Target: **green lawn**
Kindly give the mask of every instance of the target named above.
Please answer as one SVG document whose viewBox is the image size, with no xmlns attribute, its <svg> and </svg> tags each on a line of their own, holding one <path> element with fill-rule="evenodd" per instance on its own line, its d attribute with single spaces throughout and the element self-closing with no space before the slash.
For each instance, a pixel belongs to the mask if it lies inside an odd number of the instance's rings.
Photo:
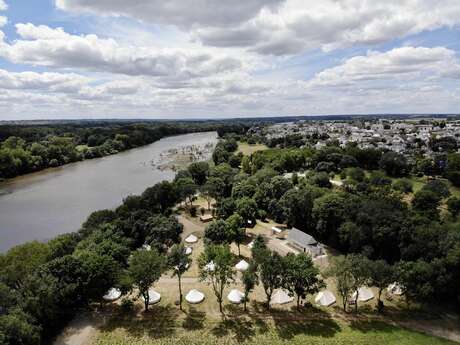
<svg viewBox="0 0 460 345">
<path fill-rule="evenodd" d="M 216 344 L 236 345 L 241 343 L 259 345 L 279 345 L 283 344 L 302 345 L 306 344 L 333 345 L 426 345 L 456 344 L 449 341 L 408 330 L 379 321 L 371 321 L 363 317 L 350 321 L 345 321 L 340 317 L 333 318 L 327 313 L 318 311 L 302 315 L 289 312 L 285 313 L 273 312 L 267 317 L 262 313 L 255 314 L 250 317 L 242 315 L 240 307 L 227 307 L 232 310 L 224 320 L 206 318 L 206 314 L 191 307 L 186 315 L 173 306 L 164 307 L 154 307 L 150 313 L 141 316 L 129 315 L 114 317 L 93 339 L 90 345 L 112 345 L 123 344 L 136 345 L 197 344 L 207 345 Z"/>
<path fill-rule="evenodd" d="M 239 142 L 238 144 L 238 148 L 237 152 L 239 152 L 243 153 L 243 155 L 247 156 L 251 156 L 254 152 L 266 150 L 269 148 L 265 145 L 261 144 L 253 144 L 251 145 L 247 143 L 243 142 Z"/>
</svg>

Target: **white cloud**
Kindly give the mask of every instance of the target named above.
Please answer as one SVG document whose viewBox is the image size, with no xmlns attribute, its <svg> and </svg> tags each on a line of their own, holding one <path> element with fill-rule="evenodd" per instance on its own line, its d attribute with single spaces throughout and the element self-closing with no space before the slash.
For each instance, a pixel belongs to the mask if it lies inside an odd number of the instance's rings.
<svg viewBox="0 0 460 345">
<path fill-rule="evenodd" d="M 3 16 L 0 16 L 0 28 L 4 26 L 8 23 L 8 21 L 7 17 Z"/>
<path fill-rule="evenodd" d="M 70 92 L 79 90 L 83 85 L 87 83 L 89 79 L 79 75 L 72 73 L 67 74 L 55 73 L 18 72 L 16 73 L 0 69 L 0 89 L 14 89 L 31 90 L 60 92 Z"/>
<path fill-rule="evenodd" d="M 392 0 L 384 1 L 352 0 L 286 0 L 278 10 L 262 9 L 256 17 L 230 30 L 221 27 L 211 26 L 196 28 L 195 35 L 205 44 L 216 46 L 243 46 L 260 53 L 277 55 L 294 54 L 311 49 L 320 48 L 327 51 L 350 46 L 378 44 L 424 31 L 444 27 L 452 27 L 460 22 L 460 2 L 456 0 L 435 1 L 431 0 Z"/>
<path fill-rule="evenodd" d="M 194 36 L 205 44 L 218 47 L 244 47 L 262 54 L 284 55 L 298 53 L 309 49 L 320 48 L 326 51 L 354 45 L 376 44 L 428 30 L 444 27 L 451 27 L 460 23 L 460 2 L 456 0 L 388 0 L 384 1 L 356 0 L 237 0 L 230 1 L 214 0 L 137 0 L 129 6 L 122 0 L 56 0 L 56 5 L 63 10 L 90 12 L 102 15 L 124 15 L 152 23 L 172 25 L 191 30 Z"/>
<path fill-rule="evenodd" d="M 374 52 L 370 51 L 366 56 L 359 56 L 353 57 L 347 60 L 342 64 L 319 72 L 308 84 L 313 87 L 320 86 L 345 86 L 350 85 L 354 86 L 366 83 L 374 83 L 375 86 L 377 81 L 393 82 L 423 79 L 429 79 L 445 77 L 456 78 L 456 74 L 451 72 L 460 70 L 460 65 L 457 61 L 454 51 L 441 47 L 430 48 L 422 47 L 401 47 L 385 52 Z"/>
<path fill-rule="evenodd" d="M 53 29 L 43 25 L 37 26 L 30 24 L 16 24 L 18 35 L 22 38 L 9 44 L 3 40 L 0 44 L 0 55 L 14 63 L 61 68 L 70 68 L 137 76 L 167 77 L 184 78 L 189 79 L 234 70 L 242 67 L 242 62 L 238 59 L 204 50 L 198 51 L 192 51 L 185 49 L 159 49 L 155 47 L 142 47 L 123 45 L 112 39 L 102 39 L 95 35 L 88 35 L 80 36 L 68 34 L 62 29 Z"/>
<path fill-rule="evenodd" d="M 134 1 L 128 5 L 125 0 L 56 0 L 55 2 L 57 7 L 63 10 L 81 12 L 90 12 L 102 15 L 113 16 L 128 16 L 145 21 L 189 28 L 197 25 L 226 27 L 241 23 L 257 15 L 262 8 L 275 7 L 284 0 L 235 0 L 231 1 L 215 0 L 139 0 Z"/>
<path fill-rule="evenodd" d="M 5 0 L 0 0 L 0 11 L 4 11 L 8 9 L 8 5 L 3 1 Z"/>
</svg>

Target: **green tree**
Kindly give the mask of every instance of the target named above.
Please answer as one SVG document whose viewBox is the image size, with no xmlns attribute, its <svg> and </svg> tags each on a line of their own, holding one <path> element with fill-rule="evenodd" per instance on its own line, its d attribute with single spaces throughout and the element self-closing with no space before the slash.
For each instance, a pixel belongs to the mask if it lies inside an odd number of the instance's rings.
<svg viewBox="0 0 460 345">
<path fill-rule="evenodd" d="M 152 245 L 157 247 L 160 251 L 171 246 L 172 244 L 180 242 L 180 236 L 183 231 L 183 225 L 178 221 L 176 217 L 172 216 L 168 217 L 161 215 L 156 215 L 149 218 L 145 224 L 147 233 L 146 242 Z"/>
<path fill-rule="evenodd" d="M 297 255 L 290 253 L 285 257 L 283 259 L 284 268 L 283 275 L 283 281 L 282 285 L 287 289 L 292 296 L 296 295 L 297 301 L 297 308 L 300 308 L 300 300 L 305 299 L 308 295 L 315 294 L 325 287 L 324 281 L 319 276 L 320 273 L 318 268 L 314 266 L 313 262 L 310 256 L 304 253 Z"/>
<path fill-rule="evenodd" d="M 354 281 L 353 276 L 351 272 L 352 266 L 351 268 L 352 263 L 347 257 L 343 256 L 339 256 L 333 258 L 327 271 L 326 272 L 326 276 L 331 277 L 335 282 L 338 293 L 341 295 L 343 303 L 343 309 L 346 313 L 349 297 L 352 292 L 356 290 Z"/>
<path fill-rule="evenodd" d="M 244 197 L 236 201 L 236 210 L 239 215 L 243 218 L 245 222 L 250 221 L 254 224 L 256 219 L 258 210 L 256 202 L 252 198 Z"/>
<path fill-rule="evenodd" d="M 439 212 L 438 208 L 440 204 L 441 198 L 436 194 L 431 191 L 427 190 L 421 190 L 416 193 L 412 202 L 413 207 L 415 210 L 420 212 L 424 215 L 431 219 L 439 219 Z"/>
<path fill-rule="evenodd" d="M 198 189 L 198 186 L 197 186 L 192 178 L 180 178 L 175 182 L 176 186 L 176 189 L 182 200 L 185 200 L 185 204 L 190 207 L 193 206 L 193 201 L 195 197 L 195 195 Z"/>
<path fill-rule="evenodd" d="M 249 300 L 249 295 L 253 290 L 258 283 L 258 278 L 256 266 L 254 264 L 250 264 L 249 268 L 247 270 L 243 272 L 242 277 L 242 281 L 244 288 L 244 297 L 243 301 L 244 305 L 244 311 L 247 311 L 247 303 Z"/>
<path fill-rule="evenodd" d="M 384 305 L 381 299 L 382 292 L 392 283 L 393 283 L 395 279 L 394 268 L 385 261 L 383 260 L 372 261 L 372 263 L 370 266 L 370 285 L 374 286 L 378 288 L 378 311 L 382 313 Z"/>
<path fill-rule="evenodd" d="M 210 201 L 213 197 L 215 200 L 219 200 L 225 197 L 225 190 L 226 186 L 224 181 L 220 178 L 216 177 L 210 177 L 202 188 L 201 190 L 203 195 L 206 199 L 208 203 L 208 210 L 210 207 Z"/>
<path fill-rule="evenodd" d="M 258 234 L 260 235 L 257 235 L 253 242 L 253 245 L 251 249 L 251 252 L 254 263 L 257 266 L 262 262 L 263 258 L 267 251 L 267 247 L 264 239 L 262 235 Z"/>
<path fill-rule="evenodd" d="M 165 268 L 166 264 L 164 257 L 159 254 L 155 249 L 150 251 L 144 250 L 140 250 L 133 253 L 129 261 L 128 273 L 133 283 L 139 290 L 139 296 L 143 296 L 144 300 L 145 311 L 148 311 L 149 303 L 149 295 L 148 291 L 152 284 L 158 280 L 159 280 Z"/>
<path fill-rule="evenodd" d="M 42 265 L 47 262 L 51 253 L 48 244 L 32 241 L 12 248 L 0 258 L 0 279 L 13 288 L 20 289 L 28 275 L 35 271 Z"/>
<path fill-rule="evenodd" d="M 215 220 L 206 227 L 205 231 L 204 236 L 207 242 L 214 244 L 222 244 L 231 242 L 231 231 L 227 222 L 223 220 Z"/>
<path fill-rule="evenodd" d="M 407 160 L 405 156 L 392 151 L 387 151 L 389 152 L 384 153 L 380 161 L 380 168 L 386 172 L 390 176 L 395 177 L 406 176 L 409 171 L 409 166 Z"/>
<path fill-rule="evenodd" d="M 179 300 L 179 305 L 181 311 L 182 309 L 182 302 L 183 298 L 182 289 L 182 284 L 181 282 L 182 276 L 187 270 L 192 261 L 190 257 L 186 254 L 186 250 L 183 244 L 179 244 L 173 246 L 168 257 L 168 263 L 169 267 L 173 269 L 173 276 L 176 276 L 178 278 Z"/>
<path fill-rule="evenodd" d="M 265 253 L 259 259 L 261 260 L 258 266 L 259 270 L 260 278 L 266 297 L 266 305 L 267 309 L 270 309 L 270 304 L 271 298 L 275 290 L 281 287 L 283 282 L 284 267 L 283 266 L 283 259 L 278 253 L 265 250 Z"/>
<path fill-rule="evenodd" d="M 219 304 L 219 309 L 222 314 L 224 309 L 222 307 L 224 290 L 234 279 L 235 272 L 233 266 L 233 257 L 228 245 L 210 245 L 206 247 L 204 252 L 199 256 L 200 280 L 209 282 L 212 286 L 215 295 Z M 205 267 L 211 260 L 214 264 L 214 269 L 210 270 Z"/>
<path fill-rule="evenodd" d="M 456 197 L 452 197 L 447 200 L 447 204 L 449 212 L 451 213 L 454 218 L 457 218 L 460 213 L 460 198 Z"/>
<path fill-rule="evenodd" d="M 204 185 L 207 179 L 209 172 L 209 164 L 206 162 L 195 162 L 191 164 L 190 164 L 188 168 L 189 173 L 190 172 L 191 176 L 196 184 L 200 186 Z"/>
<path fill-rule="evenodd" d="M 226 219 L 226 221 L 231 241 L 235 242 L 238 248 L 238 255 L 241 256 L 240 247 L 240 246 L 244 241 L 246 238 L 246 230 L 244 226 L 244 221 L 242 217 L 238 214 L 235 214 Z"/>
</svg>

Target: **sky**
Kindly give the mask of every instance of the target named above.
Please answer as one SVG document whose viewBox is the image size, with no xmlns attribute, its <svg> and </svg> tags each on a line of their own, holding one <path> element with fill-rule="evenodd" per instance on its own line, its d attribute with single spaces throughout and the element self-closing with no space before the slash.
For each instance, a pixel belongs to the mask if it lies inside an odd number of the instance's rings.
<svg viewBox="0 0 460 345">
<path fill-rule="evenodd" d="M 343 114 L 460 113 L 460 0 L 161 0 L 0 0 L 0 120 L 103 118 L 213 118 Z"/>
</svg>

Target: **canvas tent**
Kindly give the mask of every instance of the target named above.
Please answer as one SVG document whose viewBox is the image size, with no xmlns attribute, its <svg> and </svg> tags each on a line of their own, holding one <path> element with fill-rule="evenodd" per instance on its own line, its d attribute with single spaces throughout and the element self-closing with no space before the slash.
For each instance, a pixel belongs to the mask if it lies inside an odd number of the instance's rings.
<svg viewBox="0 0 460 345">
<path fill-rule="evenodd" d="M 107 301 L 114 301 L 121 297 L 121 292 L 119 289 L 115 288 L 111 288 L 103 297 L 104 300 Z"/>
<path fill-rule="evenodd" d="M 323 291 L 319 292 L 315 298 L 315 303 L 322 306 L 329 306 L 335 303 L 336 302 L 336 298 L 332 292 L 327 290 L 325 291 Z"/>
<path fill-rule="evenodd" d="M 374 298 L 374 294 L 369 288 L 365 287 L 360 287 L 358 290 L 358 301 L 365 302 L 370 300 Z M 352 300 L 355 300 L 356 298 L 356 292 L 354 292 L 352 296 Z"/>
<path fill-rule="evenodd" d="M 142 247 L 142 249 L 149 251 L 151 251 L 151 246 L 148 244 L 144 244 Z"/>
<path fill-rule="evenodd" d="M 187 255 L 191 255 L 193 251 L 194 250 L 190 247 L 186 247 L 185 250 L 185 254 Z"/>
<path fill-rule="evenodd" d="M 198 241 L 198 237 L 192 234 L 188 236 L 185 240 L 186 243 L 196 243 Z"/>
<path fill-rule="evenodd" d="M 288 295 L 286 291 L 279 289 L 281 290 L 278 290 L 273 294 L 271 299 L 270 302 L 272 304 L 285 304 L 289 303 L 293 301 L 293 298 Z"/>
<path fill-rule="evenodd" d="M 391 294 L 398 295 L 398 296 L 403 294 L 403 290 L 401 286 L 397 283 L 393 283 L 388 286 L 387 291 L 391 293 Z"/>
<path fill-rule="evenodd" d="M 149 289 L 148 291 L 149 301 L 149 305 L 152 305 L 158 303 L 161 299 L 161 295 L 156 291 L 152 289 Z M 144 299 L 143 297 L 142 299 Z"/>
<path fill-rule="evenodd" d="M 248 248 L 251 249 L 252 249 L 254 245 L 254 241 L 252 241 L 248 244 Z"/>
<path fill-rule="evenodd" d="M 242 260 L 235 265 L 235 269 L 241 272 L 242 272 L 246 271 L 249 267 L 249 264 L 244 260 Z"/>
<path fill-rule="evenodd" d="M 227 297 L 227 298 L 231 303 L 238 304 L 242 302 L 244 298 L 244 294 L 238 290 L 236 289 L 232 289 L 234 290 L 231 290 Z"/>
<path fill-rule="evenodd" d="M 185 297 L 185 298 L 188 303 L 195 304 L 201 303 L 205 298 L 205 295 L 201 292 L 195 289 L 194 289 L 190 291 L 189 291 Z"/>
</svg>

